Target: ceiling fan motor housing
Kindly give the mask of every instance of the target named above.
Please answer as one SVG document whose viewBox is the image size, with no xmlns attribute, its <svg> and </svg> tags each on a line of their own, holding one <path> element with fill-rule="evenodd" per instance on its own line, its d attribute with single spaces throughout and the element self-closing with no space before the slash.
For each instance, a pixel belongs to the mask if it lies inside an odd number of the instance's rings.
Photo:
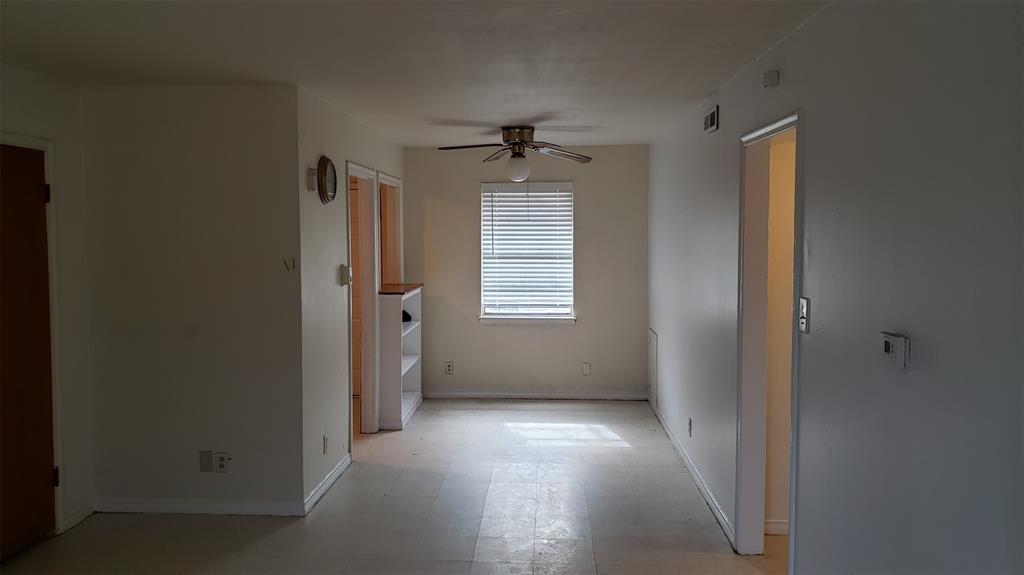
<svg viewBox="0 0 1024 575">
<path fill-rule="evenodd" d="M 534 138 L 534 127 L 530 126 L 504 126 L 501 128 L 503 141 L 506 145 L 519 142 L 532 142 Z"/>
</svg>

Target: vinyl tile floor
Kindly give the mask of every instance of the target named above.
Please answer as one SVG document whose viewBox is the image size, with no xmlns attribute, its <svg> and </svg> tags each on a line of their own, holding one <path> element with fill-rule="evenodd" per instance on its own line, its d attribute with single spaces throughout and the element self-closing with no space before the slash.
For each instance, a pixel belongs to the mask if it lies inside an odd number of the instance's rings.
<svg viewBox="0 0 1024 575">
<path fill-rule="evenodd" d="M 36 544 L 3 564 L 2 573 L 203 574 L 611 575 L 682 574 L 783 574 L 788 566 L 786 537 L 767 537 L 765 556 L 742 557 L 735 554 L 648 404 L 641 402 L 426 400 L 405 431 L 355 436 L 352 465 L 306 517 L 121 514 L 95 514 L 63 535 Z"/>
</svg>

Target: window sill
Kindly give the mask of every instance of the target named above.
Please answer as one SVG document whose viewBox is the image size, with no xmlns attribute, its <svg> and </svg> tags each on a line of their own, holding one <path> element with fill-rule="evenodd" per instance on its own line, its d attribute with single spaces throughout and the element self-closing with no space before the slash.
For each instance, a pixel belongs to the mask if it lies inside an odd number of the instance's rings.
<svg viewBox="0 0 1024 575">
<path fill-rule="evenodd" d="M 478 318 L 482 325 L 527 325 L 532 324 L 555 325 L 573 325 L 577 322 L 575 317 L 511 317 L 489 316 L 482 316 Z"/>
</svg>

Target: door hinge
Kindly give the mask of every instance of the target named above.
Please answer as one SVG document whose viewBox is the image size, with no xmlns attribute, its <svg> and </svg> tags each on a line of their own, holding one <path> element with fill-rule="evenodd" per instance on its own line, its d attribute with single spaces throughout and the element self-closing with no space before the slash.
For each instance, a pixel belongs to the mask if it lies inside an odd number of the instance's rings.
<svg viewBox="0 0 1024 575">
<path fill-rule="evenodd" d="M 58 466 L 53 467 L 53 484 L 56 488 L 60 486 L 60 470 Z"/>
<path fill-rule="evenodd" d="M 51 203 L 51 186 L 48 184 L 43 184 L 43 197 L 44 203 Z"/>
</svg>

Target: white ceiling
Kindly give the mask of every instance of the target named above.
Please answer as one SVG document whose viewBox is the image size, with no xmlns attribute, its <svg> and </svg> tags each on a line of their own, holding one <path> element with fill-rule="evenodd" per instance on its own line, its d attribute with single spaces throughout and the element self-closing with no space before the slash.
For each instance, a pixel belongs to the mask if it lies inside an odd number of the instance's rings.
<svg viewBox="0 0 1024 575">
<path fill-rule="evenodd" d="M 4 0 L 0 6 L 0 54 L 5 62 L 85 84 L 285 82 L 301 85 L 335 103 L 360 121 L 398 143 L 408 145 L 442 145 L 486 142 L 496 138 L 499 125 L 526 122 L 538 125 L 537 139 L 566 144 L 648 143 L 660 132 L 667 119 L 683 114 L 817 10 L 820 4 L 804 2 L 343 2 L 19 2 Z"/>
</svg>

